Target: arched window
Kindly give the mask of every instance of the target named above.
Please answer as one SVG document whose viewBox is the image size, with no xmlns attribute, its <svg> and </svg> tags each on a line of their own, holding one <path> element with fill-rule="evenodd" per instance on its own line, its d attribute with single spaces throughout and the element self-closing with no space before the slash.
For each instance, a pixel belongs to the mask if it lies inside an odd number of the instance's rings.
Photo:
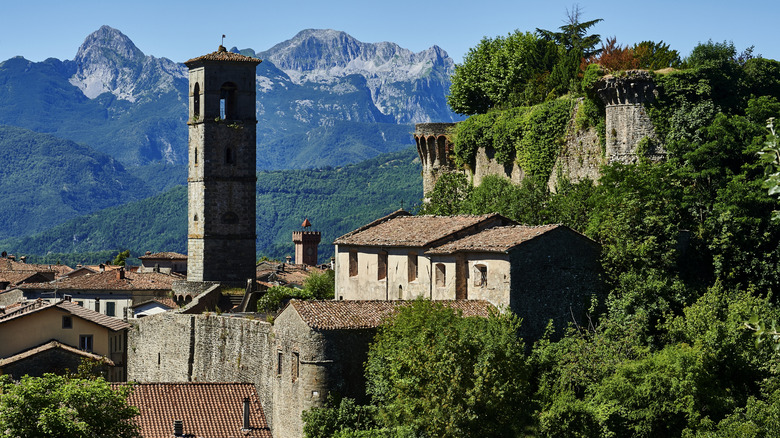
<svg viewBox="0 0 780 438">
<path fill-rule="evenodd" d="M 234 158 L 232 149 L 228 146 L 225 150 L 225 164 L 234 164 Z"/>
<path fill-rule="evenodd" d="M 237 118 L 236 109 L 236 92 L 237 88 L 236 85 L 231 82 L 225 82 L 220 89 L 220 119 L 225 120 L 232 120 Z"/>
<path fill-rule="evenodd" d="M 193 120 L 195 121 L 199 120 L 200 116 L 200 90 L 199 83 L 196 83 L 193 90 Z"/>
<path fill-rule="evenodd" d="M 225 224 L 234 224 L 238 223 L 238 217 L 235 213 L 231 212 L 226 212 L 222 217 L 222 223 Z"/>
</svg>

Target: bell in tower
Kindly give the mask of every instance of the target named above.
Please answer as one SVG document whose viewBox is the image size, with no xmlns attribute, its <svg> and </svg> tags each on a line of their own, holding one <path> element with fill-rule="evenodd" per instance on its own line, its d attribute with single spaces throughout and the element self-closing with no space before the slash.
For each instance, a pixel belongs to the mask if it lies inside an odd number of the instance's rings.
<svg viewBox="0 0 780 438">
<path fill-rule="evenodd" d="M 220 45 L 218 51 L 188 60 L 185 64 L 189 70 L 189 97 L 188 234 L 188 257 L 187 280 L 191 282 L 216 282 L 228 284 L 244 285 L 246 280 L 255 276 L 256 234 L 256 67 L 262 60 L 230 52 Z"/>
</svg>

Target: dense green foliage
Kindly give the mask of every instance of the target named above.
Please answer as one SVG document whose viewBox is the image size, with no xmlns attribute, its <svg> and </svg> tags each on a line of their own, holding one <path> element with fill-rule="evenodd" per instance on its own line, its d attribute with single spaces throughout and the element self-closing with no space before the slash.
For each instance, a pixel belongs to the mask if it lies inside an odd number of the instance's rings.
<svg viewBox="0 0 780 438">
<path fill-rule="evenodd" d="M 668 155 L 665 162 L 653 163 L 641 159 L 635 164 L 614 164 L 603 166 L 598 184 L 588 181 L 572 184 L 563 178 L 554 192 L 547 190 L 547 177 L 525 179 L 519 186 L 499 177 L 486 177 L 476 188 L 464 177 L 440 178 L 423 210 L 478 214 L 496 212 L 526 224 L 564 223 L 601 243 L 604 278 L 610 292 L 604 302 L 594 306 L 586 324 L 573 320 L 564 337 L 537 340 L 529 355 L 531 397 L 524 407 L 533 414 L 524 427 L 531 436 L 619 436 L 760 437 L 777 436 L 780 356 L 764 343 L 755 343 L 753 328 L 773 347 L 778 347 L 780 271 L 780 223 L 771 220 L 777 205 L 779 156 L 772 118 L 780 118 L 780 62 L 752 57 L 749 49 L 739 55 L 732 43 L 708 43 L 699 45 L 681 64 L 685 69 L 654 74 L 659 98 L 646 108 Z M 473 142 L 465 148 L 492 145 L 499 155 L 496 139 L 510 131 L 503 115 L 524 110 L 512 108 L 476 116 L 466 132 Z M 664 44 L 656 48 L 659 63 L 676 62 L 671 49 Z M 613 48 L 608 53 L 617 63 L 637 60 Z M 575 124 L 597 126 L 592 116 L 576 115 Z M 603 68 L 592 66 L 585 71 L 585 78 Z M 453 192 L 459 197 L 436 198 Z"/>
<path fill-rule="evenodd" d="M 328 270 L 320 273 L 313 270 L 304 282 L 303 288 L 280 286 L 276 286 L 269 288 L 261 298 L 257 301 L 257 311 L 263 313 L 275 312 L 280 310 L 290 299 L 297 299 L 308 300 L 312 299 L 321 300 L 333 299 L 335 296 L 335 274 L 333 270 Z"/>
<path fill-rule="evenodd" d="M 0 376 L 0 436 L 7 437 L 32 438 L 44 437 L 59 438 L 81 438 L 104 437 L 133 438 L 140 437 L 139 428 L 133 418 L 138 415 L 138 409 L 127 404 L 127 397 L 132 388 L 129 384 L 113 390 L 108 382 L 102 378 L 86 379 L 47 374 L 42 377 L 24 376 L 20 382 L 14 382 L 7 376 Z"/>
<path fill-rule="evenodd" d="M 320 261 L 326 260 L 333 254 L 332 239 L 399 208 L 414 210 L 422 197 L 420 166 L 415 149 L 411 148 L 400 152 L 385 155 L 356 164 L 335 168 L 262 172 L 257 174 L 257 254 L 281 259 L 292 253 L 291 232 L 299 229 L 304 219 L 309 218 L 316 230 L 323 232 L 319 249 Z M 130 249 L 132 257 L 137 257 L 147 251 L 173 251 L 186 253 L 187 211 L 187 188 L 178 186 L 162 194 L 143 200 L 105 209 L 31 236 L 0 241 L 0 248 L 10 253 L 27 254 L 30 260 L 51 263 L 98 263 L 113 259 L 118 250 Z"/>
</svg>

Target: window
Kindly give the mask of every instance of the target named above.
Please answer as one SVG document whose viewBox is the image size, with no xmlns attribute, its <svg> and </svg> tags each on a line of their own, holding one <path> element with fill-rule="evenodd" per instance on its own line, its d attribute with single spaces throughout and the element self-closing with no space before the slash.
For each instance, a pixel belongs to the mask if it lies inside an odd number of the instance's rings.
<svg viewBox="0 0 780 438">
<path fill-rule="evenodd" d="M 95 308 L 94 310 L 99 313 L 100 311 L 100 302 L 99 298 L 96 298 L 95 301 Z"/>
<path fill-rule="evenodd" d="M 223 84 L 220 90 L 220 119 L 225 120 L 231 120 L 236 119 L 236 92 L 237 88 L 235 84 L 228 82 Z"/>
<path fill-rule="evenodd" d="M 487 266 L 485 265 L 479 264 L 474 266 L 474 286 L 487 287 Z"/>
<path fill-rule="evenodd" d="M 436 271 L 436 287 L 446 287 L 446 267 L 443 263 L 439 263 L 435 265 Z"/>
<path fill-rule="evenodd" d="M 282 372 L 282 368 L 283 354 L 281 350 L 278 350 L 277 353 L 277 371 L 276 369 L 277 376 L 281 376 Z"/>
<path fill-rule="evenodd" d="M 106 305 L 106 315 L 109 316 L 114 317 L 115 315 L 115 303 L 113 302 L 107 302 Z"/>
<path fill-rule="evenodd" d="M 80 335 L 79 345 L 79 349 L 84 350 L 82 351 L 92 352 L 93 350 L 93 335 Z"/>
<path fill-rule="evenodd" d="M 413 281 L 417 280 L 418 274 L 418 253 L 409 253 L 408 258 L 408 281 Z"/>
<path fill-rule="evenodd" d="M 358 275 L 358 256 L 357 251 L 349 251 L 349 277 L 353 277 Z"/>
<path fill-rule="evenodd" d="M 63 316 L 62 319 L 62 328 L 65 329 L 72 329 L 72 317 L 70 316 Z"/>
<path fill-rule="evenodd" d="M 84 305 L 84 301 L 82 300 L 78 300 L 80 301 L 76 301 L 76 304 L 83 307 Z"/>
<path fill-rule="evenodd" d="M 293 352 L 292 354 L 291 373 L 292 381 L 294 382 L 298 379 L 299 375 L 299 353 L 297 352 Z"/>
<path fill-rule="evenodd" d="M 388 259 L 388 253 L 385 251 L 380 251 L 378 255 L 378 280 L 383 280 L 387 278 L 387 274 L 388 268 L 387 269 Z"/>
<path fill-rule="evenodd" d="M 194 165 L 198 166 L 198 149 L 196 146 L 194 149 Z"/>
<path fill-rule="evenodd" d="M 198 83 L 196 82 L 193 92 L 193 117 L 194 121 L 198 121 L 200 117 L 200 88 Z"/>
</svg>

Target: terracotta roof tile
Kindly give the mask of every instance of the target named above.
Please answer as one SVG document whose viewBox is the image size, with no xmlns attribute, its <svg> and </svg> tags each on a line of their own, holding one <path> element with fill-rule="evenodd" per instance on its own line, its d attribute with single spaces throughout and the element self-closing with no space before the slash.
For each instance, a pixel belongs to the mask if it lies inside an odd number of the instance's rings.
<svg viewBox="0 0 780 438">
<path fill-rule="evenodd" d="M 143 438 L 172 438 L 174 420 L 182 420 L 184 436 L 191 437 L 227 438 L 232 437 L 259 437 L 268 438 L 272 436 L 254 385 L 249 383 L 208 383 L 191 382 L 187 383 L 135 383 L 128 399 L 129 404 L 137 407 L 141 413 L 137 418 Z M 243 420 L 243 401 L 246 397 L 250 401 L 250 429 L 242 432 Z M 113 384 L 113 388 L 118 388 L 121 384 Z"/>
<path fill-rule="evenodd" d="M 134 305 L 130 307 L 134 308 L 154 302 L 158 303 L 171 309 L 175 309 L 179 307 L 177 303 L 172 299 L 167 297 L 165 298 L 158 298 L 150 299 Z"/>
<path fill-rule="evenodd" d="M 335 239 L 334 244 L 344 245 L 425 247 L 467 228 L 495 219 L 499 219 L 506 223 L 513 222 L 497 214 L 440 216 L 426 215 L 413 216 L 404 211 L 400 210 L 392 214 Z"/>
<path fill-rule="evenodd" d="M 514 247 L 557 228 L 562 227 L 562 225 L 555 225 L 529 226 L 521 225 L 513 226 L 495 227 L 483 230 L 479 232 L 444 244 L 426 251 L 426 254 L 449 254 L 457 252 L 506 252 Z"/>
<path fill-rule="evenodd" d="M 142 260 L 147 259 L 154 259 L 177 260 L 187 260 L 187 255 L 182 254 L 174 252 L 157 252 L 159 253 L 154 253 L 138 257 L 138 258 Z"/>
<path fill-rule="evenodd" d="M 350 300 L 304 301 L 295 299 L 290 301 L 288 305 L 294 308 L 309 327 L 320 330 L 360 329 L 377 327 L 394 314 L 402 306 L 412 305 L 413 301 L 392 301 Z M 434 301 L 448 307 L 461 311 L 463 316 L 474 316 L 487 317 L 495 308 L 489 302 L 481 300 L 448 300 L 444 301 Z"/>
<path fill-rule="evenodd" d="M 85 308 L 69 301 L 59 300 L 52 302 L 39 299 L 28 304 L 21 306 L 10 311 L 6 310 L 5 314 L 0 314 L 0 324 L 18 318 L 23 317 L 29 314 L 54 307 L 67 312 L 75 316 L 102 326 L 107 328 L 113 331 L 117 331 L 129 328 L 131 325 L 119 319 L 102 314 Z"/>
<path fill-rule="evenodd" d="M 184 278 L 178 275 L 155 272 L 141 272 L 125 271 L 125 278 L 118 278 L 118 270 L 108 270 L 103 272 L 97 272 L 75 277 L 63 277 L 48 283 L 29 283 L 18 286 L 22 289 L 56 289 L 64 291 L 71 290 L 125 290 L 129 291 L 138 290 L 171 290 L 173 282 Z"/>
<path fill-rule="evenodd" d="M 189 67 L 193 64 L 204 61 L 241 62 L 249 62 L 257 64 L 263 62 L 259 59 L 250 57 L 227 51 L 224 47 L 220 45 L 217 51 L 188 60 L 184 64 Z"/>
<path fill-rule="evenodd" d="M 87 358 L 101 361 L 109 366 L 113 366 L 116 364 L 106 357 L 96 354 L 87 352 L 60 342 L 55 340 L 52 340 L 40 346 L 29 349 L 22 352 L 6 358 L 0 359 L 0 368 L 4 367 L 15 362 L 31 357 L 48 350 L 59 349 Z"/>
<path fill-rule="evenodd" d="M 297 285 L 302 286 L 305 280 L 314 272 L 321 273 L 326 271 L 317 267 L 299 264 L 293 264 L 283 263 L 271 264 L 264 262 L 256 266 L 256 279 L 267 282 L 272 283 L 276 282 L 282 285 Z"/>
</svg>

